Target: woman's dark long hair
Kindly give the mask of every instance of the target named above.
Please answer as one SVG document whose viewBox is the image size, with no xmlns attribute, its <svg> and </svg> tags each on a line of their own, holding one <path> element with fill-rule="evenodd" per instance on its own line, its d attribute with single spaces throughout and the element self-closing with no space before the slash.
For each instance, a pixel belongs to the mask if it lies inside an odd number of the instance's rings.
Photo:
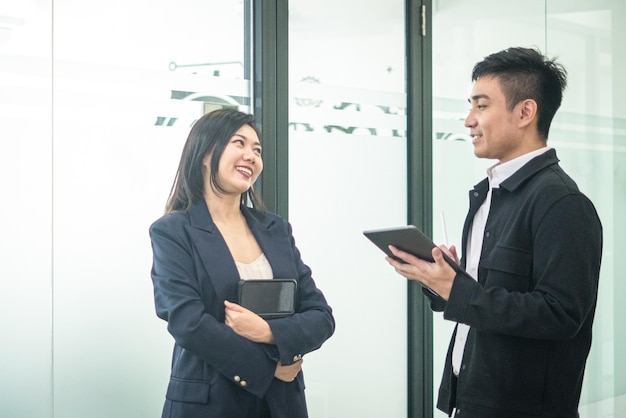
<svg viewBox="0 0 626 418">
<path fill-rule="evenodd" d="M 204 199 L 203 159 L 207 154 L 211 154 L 210 170 L 211 187 L 220 194 L 225 192 L 218 175 L 219 162 L 226 146 L 234 134 L 244 125 L 252 127 L 260 138 L 260 134 L 253 115 L 247 114 L 234 109 L 219 109 L 206 114 L 196 121 L 191 130 L 184 146 L 174 182 L 167 201 L 165 209 L 166 213 L 187 210 L 198 201 Z M 241 203 L 245 205 L 250 204 L 255 208 L 262 211 L 266 210 L 263 204 L 252 188 L 241 194 Z"/>
</svg>

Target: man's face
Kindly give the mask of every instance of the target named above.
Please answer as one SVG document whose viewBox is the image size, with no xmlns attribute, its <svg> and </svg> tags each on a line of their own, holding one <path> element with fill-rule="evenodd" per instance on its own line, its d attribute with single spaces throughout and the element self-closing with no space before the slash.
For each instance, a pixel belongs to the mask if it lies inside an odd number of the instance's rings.
<svg viewBox="0 0 626 418">
<path fill-rule="evenodd" d="M 501 88 L 499 79 L 490 75 L 486 75 L 479 78 L 474 84 L 469 101 L 471 106 L 465 121 L 465 127 L 469 127 L 475 154 L 478 158 L 496 159 L 503 163 L 525 153 L 522 149 L 522 131 L 518 128 L 521 117 L 521 104 L 516 104 L 512 111 L 508 110 L 505 96 Z"/>
</svg>

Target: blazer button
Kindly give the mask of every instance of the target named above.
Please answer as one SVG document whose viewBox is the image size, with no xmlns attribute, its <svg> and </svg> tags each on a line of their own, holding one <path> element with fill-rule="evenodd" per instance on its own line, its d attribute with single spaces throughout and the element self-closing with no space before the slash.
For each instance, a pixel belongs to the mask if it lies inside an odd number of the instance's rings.
<svg viewBox="0 0 626 418">
<path fill-rule="evenodd" d="M 295 355 L 293 358 L 293 361 L 296 362 L 302 359 L 302 355 L 301 354 L 297 354 L 299 355 Z"/>
<path fill-rule="evenodd" d="M 240 383 L 240 384 L 242 387 L 246 387 L 247 386 L 247 382 L 244 380 L 243 379 Z"/>
<path fill-rule="evenodd" d="M 234 381 L 236 382 L 240 382 L 241 380 L 240 376 L 236 375 L 235 377 L 234 375 Z"/>
</svg>

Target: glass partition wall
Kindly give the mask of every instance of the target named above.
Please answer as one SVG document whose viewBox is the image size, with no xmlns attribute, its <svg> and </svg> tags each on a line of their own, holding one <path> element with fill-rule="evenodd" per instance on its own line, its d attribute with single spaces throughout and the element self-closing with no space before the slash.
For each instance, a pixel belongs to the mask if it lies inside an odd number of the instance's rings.
<svg viewBox="0 0 626 418">
<path fill-rule="evenodd" d="M 50 44 L 51 23 L 49 6 L 35 7 L 26 2 L 2 2 L 0 6 L 0 181 L 3 197 L 0 206 L 0 334 L 0 375 L 0 415 L 18 417 L 47 417 L 50 409 L 50 382 L 52 335 L 51 317 L 52 221 L 51 141 L 52 59 Z"/>
<path fill-rule="evenodd" d="M 251 112 L 247 30 L 249 1 L 186 0 L 175 2 L 116 1 L 104 3 L 58 0 L 0 4 L 0 166 L 6 196 L 0 218 L 0 291 L 3 351 L 0 372 L 5 377 L 0 394 L 0 415 L 14 418 L 159 417 L 166 389 L 173 340 L 155 314 L 150 279 L 151 253 L 147 227 L 162 214 L 186 136 L 194 120 L 213 107 L 232 106 Z M 356 1 L 333 4 L 295 1 L 290 5 L 290 73 L 290 213 L 298 246 L 336 312 L 338 333 L 319 351 L 308 356 L 304 365 L 311 417 L 356 417 L 405 416 L 407 399 L 406 281 L 393 274 L 380 252 L 363 237 L 361 230 L 406 223 L 406 95 L 404 89 L 404 2 L 400 0 L 364 8 Z"/>
<path fill-rule="evenodd" d="M 289 215 L 297 242 L 307 263 L 312 267 L 315 280 L 324 291 L 334 311 L 337 327 L 335 334 L 320 351 L 308 355 L 304 365 L 311 418 L 350 417 L 406 417 L 407 391 L 406 281 L 397 275 L 384 260 L 384 254 L 363 237 L 362 230 L 407 224 L 407 151 L 406 124 L 404 0 L 396 0 L 364 3 L 356 0 L 338 2 L 291 0 L 289 4 L 289 70 L 290 74 L 289 135 Z"/>
<path fill-rule="evenodd" d="M 155 316 L 150 277 L 151 255 L 148 226 L 163 213 L 183 145 L 191 124 L 205 112 L 216 107 L 235 106 L 250 112 L 250 82 L 246 77 L 247 56 L 245 36 L 250 33 L 244 8 L 249 2 L 208 0 L 158 1 L 87 2 L 72 0 L 0 2 L 0 171 L 4 195 L 0 211 L 0 312 L 2 336 L 0 416 L 16 418 L 159 417 L 168 380 L 172 343 L 164 323 Z"/>
<path fill-rule="evenodd" d="M 162 212 L 184 140 L 193 121 L 214 107 L 235 106 L 251 112 L 246 9 L 249 1 L 185 0 L 175 2 L 116 1 L 98 4 L 69 0 L 0 2 L 0 173 L 5 198 L 0 208 L 0 319 L 2 337 L 0 415 L 18 418 L 159 416 L 164 396 L 173 341 L 154 312 L 150 279 L 151 254 L 147 228 Z M 299 249 L 335 311 L 338 330 L 319 352 L 308 355 L 304 366 L 311 417 L 404 417 L 407 413 L 407 285 L 384 262 L 383 255 L 362 236 L 362 230 L 407 223 L 407 138 L 404 1 L 358 2 L 313 2 L 289 1 L 289 211 Z M 511 1 L 437 0 L 433 4 L 433 228 L 435 241 L 442 242 L 441 218 L 443 213 L 450 242 L 458 245 L 467 189 L 484 176 L 489 162 L 476 159 L 463 126 L 472 65 L 489 53 L 512 45 L 535 46 L 562 59 L 570 73 L 564 104 L 553 125 L 550 141 L 583 191 L 595 201 L 605 226 L 605 248 L 594 340 L 582 397 L 582 418 L 615 417 L 626 415 L 625 327 L 621 326 L 626 285 L 616 279 L 615 256 L 625 250 L 626 132 L 625 87 L 626 57 L 621 50 L 626 12 L 621 1 L 528 0 L 523 8 Z M 437 387 L 452 325 L 434 315 L 434 394 Z"/>
<path fill-rule="evenodd" d="M 616 255 L 622 253 L 626 245 L 626 225 L 622 215 L 626 208 L 626 106 L 621 98 L 626 94 L 626 56 L 623 51 L 626 32 L 623 22 L 626 17 L 626 7 L 622 1 L 529 0 L 521 8 L 519 2 L 484 0 L 466 2 L 455 0 L 438 0 L 433 11 L 433 112 L 434 220 L 435 241 L 444 242 L 440 218 L 444 214 L 450 243 L 459 245 L 462 224 L 467 207 L 466 192 L 486 175 L 485 169 L 494 162 L 475 158 L 468 131 L 463 125 L 467 109 L 467 98 L 471 89 L 471 70 L 474 64 L 490 53 L 512 46 L 538 47 L 550 56 L 557 56 L 568 70 L 568 85 L 562 106 L 555 118 L 550 134 L 549 145 L 556 148 L 562 165 L 597 206 L 604 228 L 604 250 L 597 311 L 594 326 L 594 340 L 587 366 L 580 408 L 581 418 L 616 417 L 626 416 L 626 361 L 622 353 L 626 347 L 626 329 L 620 323 L 626 312 L 624 304 L 620 303 L 626 293 L 626 287 L 618 275 Z M 440 315 L 434 315 L 434 386 L 436 394 L 446 349 L 454 325 L 442 320 Z M 446 416 L 438 410 L 434 416 Z"/>
</svg>

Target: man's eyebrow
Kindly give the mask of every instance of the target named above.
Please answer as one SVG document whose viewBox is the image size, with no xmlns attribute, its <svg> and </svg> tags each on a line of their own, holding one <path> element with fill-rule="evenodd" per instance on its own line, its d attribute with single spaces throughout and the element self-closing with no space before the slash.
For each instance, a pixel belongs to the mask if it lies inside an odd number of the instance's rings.
<svg viewBox="0 0 626 418">
<path fill-rule="evenodd" d="M 468 102 L 476 101 L 480 99 L 489 99 L 489 96 L 485 94 L 479 94 L 472 96 L 469 99 L 468 97 Z"/>
</svg>

